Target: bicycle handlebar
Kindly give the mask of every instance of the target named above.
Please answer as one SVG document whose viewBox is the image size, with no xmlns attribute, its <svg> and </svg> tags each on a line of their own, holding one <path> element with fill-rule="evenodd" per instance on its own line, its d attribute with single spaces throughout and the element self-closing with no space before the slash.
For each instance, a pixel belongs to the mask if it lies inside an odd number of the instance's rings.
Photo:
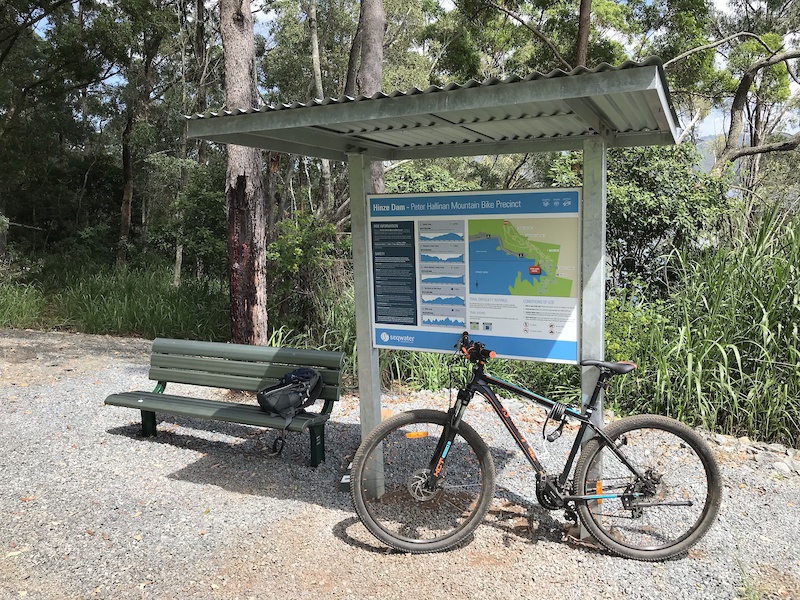
<svg viewBox="0 0 800 600">
<path fill-rule="evenodd" d="M 497 357 L 494 351 L 487 349 L 483 343 L 475 341 L 469 339 L 469 333 L 465 330 L 455 346 L 458 352 L 462 353 L 466 358 L 472 362 L 485 362 L 487 359 Z"/>
</svg>

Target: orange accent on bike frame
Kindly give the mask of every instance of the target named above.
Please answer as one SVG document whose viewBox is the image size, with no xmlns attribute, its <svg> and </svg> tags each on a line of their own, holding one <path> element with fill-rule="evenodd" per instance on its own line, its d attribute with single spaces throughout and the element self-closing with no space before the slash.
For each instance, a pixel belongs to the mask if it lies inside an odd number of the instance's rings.
<svg viewBox="0 0 800 600">
<path fill-rule="evenodd" d="M 440 458 L 433 473 L 434 476 L 437 477 L 439 476 L 442 470 L 444 462 L 444 458 Z"/>
</svg>

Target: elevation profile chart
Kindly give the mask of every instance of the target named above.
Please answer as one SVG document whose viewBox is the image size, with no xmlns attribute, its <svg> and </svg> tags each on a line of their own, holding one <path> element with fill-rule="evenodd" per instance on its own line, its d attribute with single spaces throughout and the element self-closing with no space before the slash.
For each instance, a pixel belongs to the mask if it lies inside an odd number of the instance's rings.
<svg viewBox="0 0 800 600">
<path fill-rule="evenodd" d="M 421 321 L 423 325 L 455 328 L 463 331 L 466 325 L 466 253 L 465 224 L 463 220 L 457 221 L 420 221 L 418 240 Z"/>
</svg>

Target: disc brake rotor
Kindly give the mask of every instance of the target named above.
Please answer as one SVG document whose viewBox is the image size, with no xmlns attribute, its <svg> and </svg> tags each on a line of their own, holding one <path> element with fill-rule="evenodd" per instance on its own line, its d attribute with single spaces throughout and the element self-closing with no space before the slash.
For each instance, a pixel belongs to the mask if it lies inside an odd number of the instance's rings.
<svg viewBox="0 0 800 600">
<path fill-rule="evenodd" d="M 437 485 L 433 490 L 428 489 L 430 470 L 426 468 L 415 471 L 410 477 L 407 482 L 407 487 L 412 496 L 417 500 L 421 502 L 429 501 L 439 495 L 442 490 L 441 485 Z"/>
</svg>

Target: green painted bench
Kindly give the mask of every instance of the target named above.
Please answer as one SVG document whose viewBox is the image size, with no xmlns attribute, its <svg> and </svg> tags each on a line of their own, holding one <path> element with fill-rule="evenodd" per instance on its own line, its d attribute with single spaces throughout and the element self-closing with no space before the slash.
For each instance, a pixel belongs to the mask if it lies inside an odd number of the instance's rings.
<svg viewBox="0 0 800 600">
<path fill-rule="evenodd" d="M 314 468 L 325 458 L 324 425 L 328 420 L 335 401 L 339 400 L 344 354 L 340 352 L 284 348 L 158 338 L 154 341 L 150 361 L 149 379 L 159 382 L 152 392 L 136 391 L 113 394 L 105 398 L 105 404 L 140 409 L 143 436 L 156 436 L 156 413 L 161 413 L 238 423 L 283 430 L 286 425 L 284 418 L 267 415 L 257 404 L 246 404 L 165 394 L 167 383 L 177 383 L 243 391 L 254 392 L 274 384 L 284 374 L 302 366 L 314 367 L 321 372 L 324 383 L 319 402 L 325 400 L 320 412 L 296 415 L 286 429 L 293 432 L 309 431 L 311 443 L 311 464 Z"/>
</svg>

